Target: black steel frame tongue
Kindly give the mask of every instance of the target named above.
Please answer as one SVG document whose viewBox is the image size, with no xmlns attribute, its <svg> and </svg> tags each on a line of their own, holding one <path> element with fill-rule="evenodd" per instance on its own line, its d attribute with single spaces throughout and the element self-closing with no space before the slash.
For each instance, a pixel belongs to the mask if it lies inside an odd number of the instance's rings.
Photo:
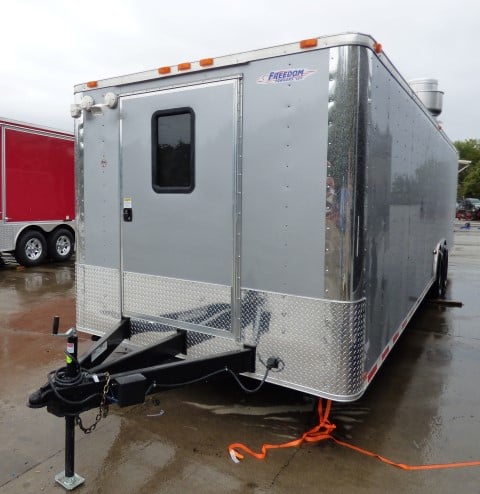
<svg viewBox="0 0 480 494">
<path fill-rule="evenodd" d="M 187 359 L 187 340 L 185 331 L 180 330 L 156 343 L 128 353 L 118 357 L 113 354 L 120 344 L 131 337 L 130 318 L 124 318 L 116 328 L 94 343 L 84 355 L 77 357 L 78 347 L 78 335 L 74 327 L 63 333 L 58 333 L 59 319 L 55 316 L 53 324 L 53 335 L 67 337 L 66 366 L 49 373 L 47 383 L 29 397 L 27 405 L 32 408 L 47 407 L 48 412 L 65 419 L 65 470 L 54 477 L 66 490 L 71 490 L 84 482 L 83 478 L 74 472 L 74 457 L 75 425 L 79 425 L 84 432 L 92 432 L 100 420 L 107 415 L 109 403 L 122 407 L 143 403 L 147 395 L 192 383 L 203 381 L 226 372 L 235 375 L 255 371 L 256 352 L 255 347 L 245 345 L 237 350 L 215 354 L 201 358 Z M 100 408 L 94 423 L 91 427 L 84 427 L 79 414 L 96 407 Z M 276 366 L 275 362 L 267 371 Z"/>
</svg>

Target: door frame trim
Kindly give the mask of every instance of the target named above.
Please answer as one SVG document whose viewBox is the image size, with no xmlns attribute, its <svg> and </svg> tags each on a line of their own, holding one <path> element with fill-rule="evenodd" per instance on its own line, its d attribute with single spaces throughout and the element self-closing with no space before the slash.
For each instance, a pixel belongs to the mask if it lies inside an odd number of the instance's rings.
<svg viewBox="0 0 480 494">
<path fill-rule="evenodd" d="M 242 330 L 241 321 L 242 310 L 241 275 L 242 210 L 242 177 L 243 107 L 243 77 L 240 73 L 231 76 L 168 86 L 164 87 L 125 93 L 119 96 L 119 182 L 120 186 L 119 209 L 120 216 L 123 208 L 124 185 L 123 168 L 123 119 L 123 106 L 126 101 L 134 99 L 191 90 L 198 87 L 221 85 L 229 82 L 233 83 L 233 105 L 232 109 L 234 138 L 233 143 L 233 156 L 232 213 L 233 217 L 232 269 L 231 306 L 231 331 L 213 331 L 209 328 L 199 326 L 197 331 L 207 334 L 217 333 L 217 336 L 230 337 L 240 342 Z M 123 250 L 124 228 L 123 221 L 120 221 L 120 299 L 121 313 L 125 315 L 124 298 L 124 285 L 123 274 L 125 270 Z M 195 330 L 191 326 L 183 329 Z"/>
</svg>

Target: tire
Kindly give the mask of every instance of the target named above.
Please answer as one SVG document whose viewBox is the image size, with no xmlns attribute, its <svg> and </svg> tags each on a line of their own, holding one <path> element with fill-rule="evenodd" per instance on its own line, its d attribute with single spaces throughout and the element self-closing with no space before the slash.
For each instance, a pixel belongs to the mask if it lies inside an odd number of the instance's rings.
<svg viewBox="0 0 480 494">
<path fill-rule="evenodd" d="M 56 262 L 63 262 L 69 260 L 73 253 L 74 249 L 74 236 L 70 230 L 64 228 L 60 228 L 55 230 L 49 235 L 48 244 L 48 249 L 49 255 L 52 260 Z"/>
<path fill-rule="evenodd" d="M 445 298 L 447 285 L 448 275 L 448 249 L 444 248 L 439 254 L 437 263 L 436 272 L 436 278 L 434 283 L 431 289 L 430 296 L 435 299 L 441 299 Z"/>
<path fill-rule="evenodd" d="M 22 233 L 17 242 L 14 255 L 18 263 L 24 266 L 29 267 L 40 265 L 44 262 L 47 256 L 47 243 L 44 235 L 40 231 L 32 230 Z"/>
<path fill-rule="evenodd" d="M 441 269 L 442 273 L 439 285 L 439 292 L 440 298 L 445 298 L 447 286 L 448 278 L 448 249 L 444 249 L 444 254 L 442 257 L 442 262 Z"/>
</svg>

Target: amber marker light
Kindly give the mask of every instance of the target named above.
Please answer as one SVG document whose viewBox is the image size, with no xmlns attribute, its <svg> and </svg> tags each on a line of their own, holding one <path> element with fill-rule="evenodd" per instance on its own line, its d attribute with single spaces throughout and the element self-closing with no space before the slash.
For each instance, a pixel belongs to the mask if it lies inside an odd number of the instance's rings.
<svg viewBox="0 0 480 494">
<path fill-rule="evenodd" d="M 383 50 L 382 44 L 375 41 L 374 48 L 375 53 L 380 54 Z"/>
<path fill-rule="evenodd" d="M 171 67 L 167 66 L 165 66 L 157 69 L 159 74 L 162 75 L 168 74 L 171 73 Z"/>
<path fill-rule="evenodd" d="M 189 62 L 184 62 L 186 63 L 182 63 L 178 64 L 178 70 L 181 71 L 190 70 L 191 68 L 191 63 Z"/>
<path fill-rule="evenodd" d="M 98 82 L 96 81 L 90 81 L 86 83 L 87 87 L 90 88 L 96 88 L 98 86 Z"/>
<path fill-rule="evenodd" d="M 318 43 L 318 40 L 315 38 L 311 38 L 313 39 L 305 39 L 301 41 L 300 42 L 300 48 L 303 49 L 316 47 Z"/>
<path fill-rule="evenodd" d="M 214 59 L 212 58 L 204 58 L 199 61 L 199 65 L 203 67 L 212 66 L 214 63 Z"/>
</svg>

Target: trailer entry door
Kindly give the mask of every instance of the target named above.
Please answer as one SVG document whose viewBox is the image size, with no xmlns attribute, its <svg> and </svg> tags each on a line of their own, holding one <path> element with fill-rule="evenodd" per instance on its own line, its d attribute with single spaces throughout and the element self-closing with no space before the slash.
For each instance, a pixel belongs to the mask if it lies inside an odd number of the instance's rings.
<svg viewBox="0 0 480 494">
<path fill-rule="evenodd" d="M 121 97 L 122 253 L 123 315 L 172 327 L 209 333 L 231 331 L 237 310 L 233 301 L 239 299 L 239 262 L 235 261 L 240 237 L 238 233 L 240 208 L 236 195 L 239 160 L 237 152 L 239 79 L 220 81 Z"/>
</svg>

